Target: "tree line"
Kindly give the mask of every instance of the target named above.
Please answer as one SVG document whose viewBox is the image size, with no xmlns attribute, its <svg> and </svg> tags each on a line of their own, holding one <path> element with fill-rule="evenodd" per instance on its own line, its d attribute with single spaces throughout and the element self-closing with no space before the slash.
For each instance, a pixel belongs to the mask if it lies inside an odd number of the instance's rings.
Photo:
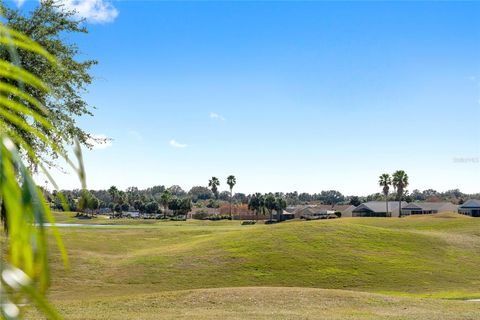
<svg viewBox="0 0 480 320">
<path fill-rule="evenodd" d="M 398 184 L 399 176 L 394 187 L 393 183 L 394 175 L 382 174 L 379 178 L 379 184 L 383 191 L 365 196 L 346 196 L 336 190 L 328 190 L 317 193 L 279 192 L 262 194 L 258 193 L 246 194 L 232 192 L 237 180 L 233 174 L 226 179 L 229 191 L 219 191 L 220 181 L 216 176 L 209 180 L 207 186 L 195 186 L 186 191 L 178 185 L 167 187 L 163 185 L 159 185 L 144 189 L 140 189 L 136 187 L 130 187 L 124 190 L 119 190 L 116 186 L 112 186 L 108 189 L 94 190 L 84 190 L 78 189 L 61 191 L 71 211 L 89 211 L 93 212 L 108 208 L 112 211 L 117 213 L 129 211 L 137 211 L 150 214 L 160 214 L 183 215 L 194 207 L 218 208 L 220 204 L 226 202 L 230 204 L 230 217 L 232 207 L 236 204 L 247 204 L 255 214 L 261 214 L 275 210 L 271 205 L 267 208 L 263 204 L 268 197 L 268 203 L 273 203 L 272 198 L 283 200 L 287 206 L 307 204 L 324 204 L 333 206 L 338 204 L 359 206 L 362 202 L 375 201 L 404 201 L 408 202 L 421 201 L 447 201 L 457 204 L 461 204 L 469 198 L 480 198 L 480 194 L 466 194 L 457 189 L 441 192 L 431 189 L 421 191 L 416 189 L 411 192 L 407 191 L 408 183 L 408 175 L 406 185 L 402 186 Z M 44 191 L 47 198 L 55 210 L 62 210 L 62 202 L 59 193 Z M 395 188 L 395 192 L 390 192 L 390 187 Z"/>
</svg>

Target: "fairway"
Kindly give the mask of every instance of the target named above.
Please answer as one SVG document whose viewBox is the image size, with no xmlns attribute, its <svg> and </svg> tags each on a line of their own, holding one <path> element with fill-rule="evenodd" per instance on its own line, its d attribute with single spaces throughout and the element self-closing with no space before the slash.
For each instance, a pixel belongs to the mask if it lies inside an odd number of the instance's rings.
<svg viewBox="0 0 480 320">
<path fill-rule="evenodd" d="M 305 319 L 325 316 L 341 319 L 383 319 L 396 314 L 398 319 L 449 319 L 448 315 L 456 315 L 456 319 L 474 319 L 474 314 L 480 314 L 480 303 L 457 301 L 470 298 L 480 298 L 480 220 L 453 214 L 440 214 L 428 216 L 401 218 L 349 218 L 315 221 L 295 221 L 272 225 L 241 226 L 239 221 L 206 222 L 202 221 L 168 222 L 129 220 L 129 225 L 123 225 L 123 220 L 109 221 L 115 226 L 98 228 L 60 228 L 70 257 L 71 269 L 64 272 L 58 252 L 52 252 L 54 276 L 49 296 L 70 319 L 120 319 L 125 312 L 134 312 L 136 319 L 185 318 L 193 314 L 206 319 L 239 318 L 266 319 L 273 315 L 277 318 L 294 318 Z M 99 218 L 81 222 L 99 224 Z M 63 222 L 72 220 L 63 216 Z M 79 297 L 87 300 L 80 303 Z"/>
</svg>

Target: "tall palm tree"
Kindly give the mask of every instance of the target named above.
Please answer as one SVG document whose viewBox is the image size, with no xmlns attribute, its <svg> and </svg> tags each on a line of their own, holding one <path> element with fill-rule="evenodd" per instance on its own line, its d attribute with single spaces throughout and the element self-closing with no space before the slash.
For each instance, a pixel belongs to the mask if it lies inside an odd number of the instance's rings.
<svg viewBox="0 0 480 320">
<path fill-rule="evenodd" d="M 388 198 L 390 186 L 392 183 L 392 181 L 390 175 L 386 173 L 383 174 L 379 176 L 379 186 L 382 187 L 383 187 L 383 194 L 385 195 L 386 207 L 386 215 L 388 215 Z"/>
<path fill-rule="evenodd" d="M 108 192 L 110 195 L 112 199 L 112 202 L 115 203 L 117 199 L 118 193 L 119 191 L 116 186 L 111 186 L 108 190 Z"/>
<path fill-rule="evenodd" d="M 166 216 L 169 202 L 171 198 L 171 194 L 168 190 L 164 190 L 160 197 L 160 202 L 163 207 L 164 214 L 163 216 L 165 220 L 166 218 Z"/>
<path fill-rule="evenodd" d="M 399 202 L 399 217 L 401 217 L 401 204 L 402 198 L 405 192 L 405 190 L 409 183 L 408 176 L 405 171 L 401 170 L 397 170 L 397 171 L 393 173 L 392 185 L 393 185 L 396 191 L 397 195 L 397 199 Z"/>
<path fill-rule="evenodd" d="M 216 199 L 218 199 L 218 187 L 220 184 L 220 182 L 218 178 L 216 177 L 212 177 L 209 181 L 208 187 L 210 187 Z"/>
<path fill-rule="evenodd" d="M 234 175 L 231 175 L 227 177 L 227 184 L 229 185 L 230 189 L 230 218 L 232 221 L 232 210 L 233 192 L 233 187 L 234 187 L 236 183 L 236 179 Z"/>
</svg>

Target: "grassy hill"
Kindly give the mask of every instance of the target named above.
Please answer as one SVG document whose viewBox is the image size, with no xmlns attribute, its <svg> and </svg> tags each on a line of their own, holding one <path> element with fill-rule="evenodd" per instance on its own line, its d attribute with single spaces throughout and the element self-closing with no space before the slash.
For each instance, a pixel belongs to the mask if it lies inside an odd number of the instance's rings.
<svg viewBox="0 0 480 320">
<path fill-rule="evenodd" d="M 248 287 L 298 287 L 348 290 L 346 296 L 356 296 L 352 291 L 388 294 L 403 297 L 402 303 L 416 297 L 450 298 L 459 299 L 480 297 L 480 220 L 453 214 L 438 215 L 397 219 L 389 218 L 350 218 L 316 221 L 295 221 L 274 225 L 241 226 L 238 222 L 160 222 L 143 225 L 117 226 L 98 228 L 61 228 L 62 234 L 70 255 L 72 267 L 68 272 L 63 271 L 57 253 L 53 254 L 55 276 L 51 293 L 51 298 L 65 306 L 66 310 L 75 310 L 75 303 L 69 302 L 81 296 L 98 301 L 89 307 L 102 306 L 107 309 L 120 301 L 143 301 L 147 293 L 163 297 L 194 289 Z M 430 303 L 448 303 L 443 300 L 427 299 L 422 308 L 426 310 Z M 376 301 L 389 298 L 368 295 L 357 298 Z M 272 295 L 273 302 L 278 291 L 264 288 L 266 297 Z M 479 308 L 467 302 L 458 302 L 462 308 Z M 221 291 L 199 291 L 191 293 L 210 292 L 223 300 Z M 320 291 L 327 298 L 334 291 Z M 305 305 L 314 305 L 315 301 L 307 300 Z M 85 223 L 99 223 L 98 218 Z"/>
</svg>

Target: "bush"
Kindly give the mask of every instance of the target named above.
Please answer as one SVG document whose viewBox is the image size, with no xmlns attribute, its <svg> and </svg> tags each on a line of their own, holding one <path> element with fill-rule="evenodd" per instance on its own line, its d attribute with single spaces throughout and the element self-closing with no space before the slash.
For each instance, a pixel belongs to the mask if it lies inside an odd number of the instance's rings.
<svg viewBox="0 0 480 320">
<path fill-rule="evenodd" d="M 267 220 L 266 219 L 265 224 L 274 224 L 278 222 L 277 220 L 273 219 L 271 220 Z"/>
<path fill-rule="evenodd" d="M 342 213 L 337 211 L 338 212 L 333 213 L 339 218 L 341 218 L 342 214 Z"/>
<path fill-rule="evenodd" d="M 205 220 L 215 221 L 224 220 L 231 220 L 230 216 L 226 215 L 216 215 L 214 216 L 210 216 L 205 218 Z"/>
<path fill-rule="evenodd" d="M 208 212 L 204 211 L 197 211 L 199 212 L 195 212 L 192 216 L 193 219 L 204 220 L 208 217 Z"/>
<path fill-rule="evenodd" d="M 254 220 L 246 220 L 242 222 L 241 225 L 255 225 L 256 223 L 256 221 Z"/>
</svg>

